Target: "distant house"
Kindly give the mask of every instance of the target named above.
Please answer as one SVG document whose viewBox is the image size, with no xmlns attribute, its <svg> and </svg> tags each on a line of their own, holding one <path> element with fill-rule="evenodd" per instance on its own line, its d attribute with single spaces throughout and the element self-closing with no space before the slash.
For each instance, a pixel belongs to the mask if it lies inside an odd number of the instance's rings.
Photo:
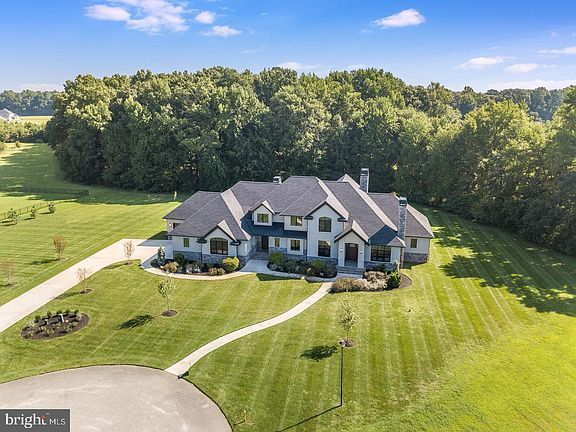
<svg viewBox="0 0 576 432">
<path fill-rule="evenodd" d="M 167 221 L 167 233 L 172 242 L 174 254 L 179 252 L 196 261 L 216 262 L 227 256 L 237 256 L 243 262 L 255 257 L 263 258 L 273 251 L 281 251 L 292 257 L 303 259 L 321 259 L 333 262 L 342 270 L 363 269 L 383 265 L 391 269 L 394 262 L 424 262 L 428 260 L 430 241 L 434 236 L 427 217 L 408 204 L 406 198 L 387 193 L 372 193 L 368 191 L 369 171 L 365 167 L 361 172 L 359 184 L 346 174 L 337 181 L 326 181 L 310 176 L 292 176 L 284 181 L 278 176 L 271 182 L 240 181 L 223 193 L 199 191 L 163 218 Z"/>
<path fill-rule="evenodd" d="M 15 121 L 19 121 L 20 117 L 16 114 L 5 108 L 1 110 L 0 111 L 0 121 L 9 121 L 7 122 Z"/>
</svg>

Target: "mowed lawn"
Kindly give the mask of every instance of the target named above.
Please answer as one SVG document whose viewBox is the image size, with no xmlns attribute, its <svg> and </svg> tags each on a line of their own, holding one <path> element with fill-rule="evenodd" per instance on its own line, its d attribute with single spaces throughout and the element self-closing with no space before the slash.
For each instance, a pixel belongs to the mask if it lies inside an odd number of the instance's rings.
<svg viewBox="0 0 576 432">
<path fill-rule="evenodd" d="M 20 116 L 20 121 L 43 125 L 47 123 L 51 118 L 53 116 Z"/>
<path fill-rule="evenodd" d="M 576 259 L 544 250 L 496 229 L 479 225 L 439 211 L 424 209 L 430 218 L 436 233 L 430 262 L 405 270 L 414 282 L 410 287 L 382 293 L 331 294 L 293 320 L 222 347 L 191 368 L 189 378 L 220 405 L 237 431 L 293 431 L 413 431 L 417 430 L 448 431 L 569 431 L 576 430 Z M 345 351 L 345 404 L 339 408 L 339 376 L 340 354 L 337 342 L 343 334 L 336 322 L 343 295 L 349 295 L 360 318 L 352 336 L 359 346 Z"/>
<path fill-rule="evenodd" d="M 180 280 L 171 307 L 179 312 L 174 317 L 166 318 L 161 315 L 167 306 L 156 290 L 161 276 L 152 275 L 139 268 L 137 262 L 127 266 L 119 263 L 102 270 L 90 278 L 89 286 L 93 291 L 88 294 L 79 294 L 80 288 L 73 288 L 41 309 L 0 334 L 0 382 L 66 368 L 102 364 L 133 364 L 161 368 L 165 368 L 180 360 L 200 346 L 222 335 L 248 325 L 273 317 L 292 307 L 316 291 L 320 285 L 302 281 L 251 275 L 231 279 L 210 281 L 194 281 Z M 90 321 L 87 327 L 67 336 L 50 340 L 23 340 L 19 332 L 37 314 L 66 309 L 77 309 L 89 315 Z"/>
<path fill-rule="evenodd" d="M 21 217 L 17 225 L 0 224 L 0 260 L 9 259 L 14 263 L 16 271 L 16 285 L 6 287 L 0 278 L 0 305 L 5 303 L 73 264 L 122 238 L 148 238 L 154 236 L 162 239 L 165 226 L 162 216 L 179 204 L 172 201 L 172 195 L 164 195 L 122 191 L 98 187 L 89 187 L 64 180 L 51 150 L 46 144 L 22 144 L 20 149 L 12 147 L 0 156 L 0 187 L 29 185 L 38 187 L 59 188 L 90 189 L 90 195 L 83 197 L 49 193 L 26 194 L 0 191 L 0 214 L 10 209 L 36 205 L 57 199 L 69 200 L 64 203 L 58 203 L 54 214 L 49 214 L 46 209 L 40 210 L 36 219 L 32 219 L 26 214 Z M 52 241 L 54 235 L 62 235 L 68 242 L 63 261 L 56 261 Z"/>
</svg>

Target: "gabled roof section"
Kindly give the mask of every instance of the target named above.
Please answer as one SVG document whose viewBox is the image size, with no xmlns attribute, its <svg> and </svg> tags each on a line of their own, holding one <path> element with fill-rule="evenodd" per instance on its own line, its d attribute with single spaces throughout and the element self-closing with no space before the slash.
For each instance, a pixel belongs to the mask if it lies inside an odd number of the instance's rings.
<svg viewBox="0 0 576 432">
<path fill-rule="evenodd" d="M 348 218 L 348 212 L 345 208 L 336 198 L 325 184 L 323 181 L 317 179 L 317 184 L 309 189 L 309 190 L 281 212 L 281 215 L 288 216 L 299 216 L 303 217 L 309 215 L 320 208 L 327 203 L 337 214 L 346 219 Z"/>
<path fill-rule="evenodd" d="M 217 229 L 219 229 L 223 231 L 231 240 L 235 240 L 234 234 L 233 234 L 225 220 L 220 221 L 218 224 L 205 234 L 201 237 L 206 237 L 216 230 Z"/>
<path fill-rule="evenodd" d="M 345 174 L 336 181 L 341 182 L 345 182 L 349 183 L 354 187 L 358 188 L 360 187 L 358 183 L 351 177 L 347 174 Z"/>
<path fill-rule="evenodd" d="M 347 223 L 344 229 L 340 234 L 335 237 L 335 240 L 338 240 L 342 238 L 351 232 L 355 233 L 359 237 L 365 242 L 368 243 L 369 239 L 369 237 L 366 233 L 355 220 L 354 221 Z"/>
<path fill-rule="evenodd" d="M 217 192 L 198 191 L 200 192 L 197 192 L 163 217 L 163 219 L 185 220 L 204 206 L 221 194 Z"/>
<path fill-rule="evenodd" d="M 431 226 L 427 217 L 412 206 L 409 203 L 407 207 L 406 232 L 406 237 L 434 238 L 434 235 Z M 391 193 L 369 193 L 370 197 L 381 207 L 392 220 L 396 224 L 398 220 L 399 206 L 399 198 L 395 195 Z"/>
<path fill-rule="evenodd" d="M 256 211 L 258 208 L 263 206 L 264 207 L 273 214 L 275 214 L 275 212 L 267 200 L 264 200 L 264 201 L 255 207 L 252 211 Z"/>
</svg>

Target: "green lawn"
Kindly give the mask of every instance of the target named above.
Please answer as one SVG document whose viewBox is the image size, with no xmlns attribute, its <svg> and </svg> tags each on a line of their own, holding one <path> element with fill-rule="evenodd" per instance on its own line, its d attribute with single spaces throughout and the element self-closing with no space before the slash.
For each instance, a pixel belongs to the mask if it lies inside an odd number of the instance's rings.
<svg viewBox="0 0 576 432">
<path fill-rule="evenodd" d="M 74 367 L 99 364 L 134 364 L 160 368 L 166 368 L 204 344 L 224 334 L 282 313 L 316 291 L 320 286 L 302 281 L 249 275 L 238 278 L 215 281 L 180 281 L 171 307 L 179 313 L 170 319 L 160 315 L 167 307 L 157 292 L 157 285 L 161 277 L 147 273 L 135 264 L 128 266 L 117 264 L 97 272 L 90 280 L 91 294 L 79 294 L 79 288 L 74 288 L 41 309 L 38 313 L 68 308 L 81 310 L 89 315 L 90 319 L 88 326 L 76 333 L 53 340 L 25 340 L 20 337 L 20 330 L 34 317 L 35 313 L 0 334 L 0 382 L 51 371 Z"/>
<path fill-rule="evenodd" d="M 69 182 L 63 178 L 52 152 L 46 144 L 22 144 L 20 149 L 12 148 L 0 156 L 0 187 L 28 185 L 44 187 L 89 189 L 91 195 L 79 198 L 67 195 L 41 194 L 27 194 L 0 192 L 0 214 L 10 209 L 29 206 L 56 199 L 70 199 L 67 203 L 58 204 L 55 214 L 48 214 L 46 209 L 40 211 L 36 219 L 32 220 L 27 215 L 23 215 L 17 225 L 0 224 L 0 259 L 11 259 L 16 267 L 16 285 L 7 288 L 0 278 L 0 305 L 5 303 L 73 264 L 122 238 L 148 238 L 153 236 L 162 237 L 165 225 L 161 217 L 176 206 L 171 195 L 161 195 L 122 191 L 99 187 L 89 187 Z M 64 261 L 56 261 L 52 245 L 52 239 L 55 234 L 64 235 L 68 244 Z"/>
<path fill-rule="evenodd" d="M 483 430 L 506 431 L 546 430 L 567 431 L 576 430 L 576 259 L 541 249 L 496 229 L 475 224 L 442 212 L 426 209 L 437 234 L 430 262 L 405 270 L 414 282 L 412 286 L 390 292 L 350 294 L 360 319 L 353 336 L 359 345 L 345 352 L 345 405 L 339 408 L 339 349 L 322 351 L 319 347 L 335 345 L 342 333 L 335 321 L 343 294 L 330 295 L 294 319 L 221 348 L 203 359 L 191 369 L 189 379 L 218 402 L 237 431 L 275 431 L 284 429 L 308 431 L 348 431 Z M 247 410 L 247 421 L 243 422 L 243 410 Z"/>
</svg>

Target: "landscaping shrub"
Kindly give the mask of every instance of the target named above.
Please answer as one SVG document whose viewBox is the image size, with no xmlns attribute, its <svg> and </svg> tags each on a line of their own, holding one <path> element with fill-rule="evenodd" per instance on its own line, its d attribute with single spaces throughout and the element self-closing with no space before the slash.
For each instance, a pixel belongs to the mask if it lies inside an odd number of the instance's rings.
<svg viewBox="0 0 576 432">
<path fill-rule="evenodd" d="M 362 291 L 366 290 L 366 285 L 365 281 L 361 279 L 350 278 L 344 277 L 346 278 L 341 278 L 332 283 L 331 292 L 347 292 Z"/>
<path fill-rule="evenodd" d="M 187 258 L 184 254 L 180 253 L 176 253 L 174 256 L 174 260 L 178 263 L 179 268 L 180 268 L 184 269 L 188 263 L 188 259 Z"/>
<path fill-rule="evenodd" d="M 13 224 L 17 224 L 19 217 L 17 211 L 11 208 L 7 213 L 7 219 L 11 221 Z"/>
<path fill-rule="evenodd" d="M 189 274 L 200 273 L 201 270 L 199 265 L 195 262 L 193 262 L 186 265 L 186 273 Z"/>
<path fill-rule="evenodd" d="M 395 271 L 390 274 L 388 279 L 387 286 L 390 289 L 398 288 L 400 286 L 401 282 L 401 274 L 399 271 Z"/>
<path fill-rule="evenodd" d="M 36 206 L 32 206 L 31 210 L 30 211 L 30 217 L 31 219 L 35 219 L 37 214 L 37 209 L 34 207 Z"/>
<path fill-rule="evenodd" d="M 370 282 L 375 282 L 379 280 L 386 280 L 388 277 L 386 273 L 385 272 L 377 271 L 369 271 L 365 272 L 364 277 L 366 279 Z"/>
<path fill-rule="evenodd" d="M 56 209 L 56 205 L 52 202 L 51 201 L 48 205 L 48 209 L 49 213 L 55 213 Z"/>
<path fill-rule="evenodd" d="M 211 267 L 208 271 L 208 275 L 211 276 L 221 276 L 225 274 L 227 272 L 222 268 Z"/>
<path fill-rule="evenodd" d="M 298 263 L 294 260 L 287 260 L 285 263 L 282 271 L 289 273 L 294 273 L 296 272 L 298 267 Z"/>
<path fill-rule="evenodd" d="M 173 261 L 164 265 L 164 266 L 160 268 L 166 272 L 173 273 L 174 273 L 177 271 L 179 266 L 177 262 Z"/>
<path fill-rule="evenodd" d="M 317 274 L 325 272 L 327 268 L 327 264 L 326 261 L 318 259 L 314 259 L 316 260 L 311 261 L 310 267 L 313 271 L 313 272 Z"/>
<path fill-rule="evenodd" d="M 285 264 L 286 260 L 286 256 L 283 252 L 277 251 L 269 254 L 269 263 L 272 264 L 276 265 L 277 267 L 281 267 Z"/>
<path fill-rule="evenodd" d="M 238 258 L 236 257 L 228 257 L 223 259 L 221 265 L 223 269 L 224 269 L 226 273 L 230 273 L 236 270 L 238 267 L 240 263 Z"/>
</svg>

